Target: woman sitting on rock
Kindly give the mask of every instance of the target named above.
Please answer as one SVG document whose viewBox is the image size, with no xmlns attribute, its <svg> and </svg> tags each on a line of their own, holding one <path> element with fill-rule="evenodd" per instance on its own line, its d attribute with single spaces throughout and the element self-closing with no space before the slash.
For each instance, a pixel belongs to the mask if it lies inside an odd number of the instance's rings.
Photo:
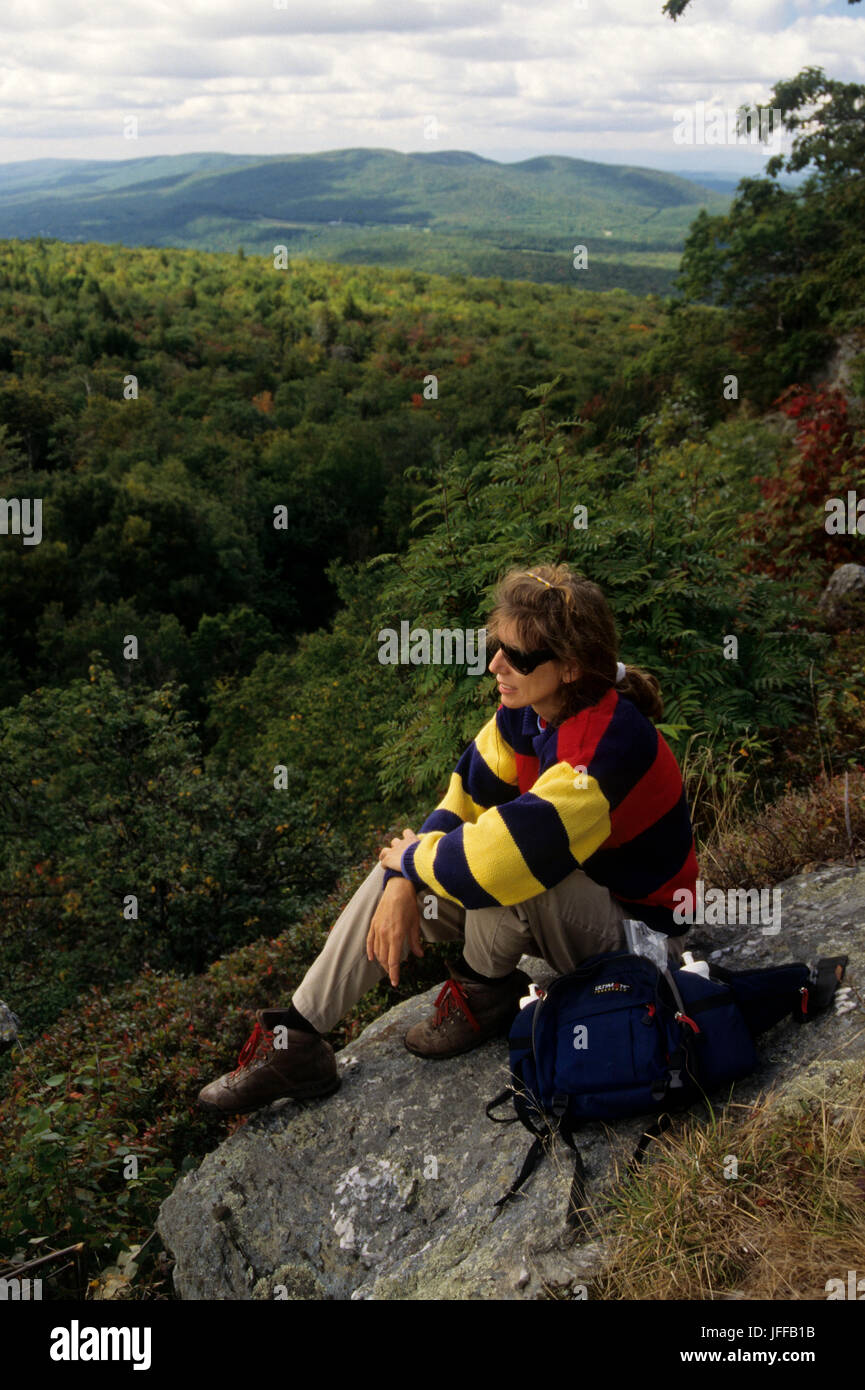
<svg viewBox="0 0 865 1390">
<path fill-rule="evenodd" d="M 444 798 L 416 833 L 409 829 L 379 852 L 379 862 L 351 899 L 286 1009 L 263 1009 L 237 1068 L 202 1089 L 200 1104 L 226 1114 L 246 1112 L 280 1098 L 306 1099 L 329 1094 L 340 1085 L 333 1048 L 322 1038 L 385 973 L 395 986 L 407 954 L 422 955 L 422 940 L 462 942 L 462 951 L 437 999 L 434 1014 L 405 1034 L 406 1048 L 422 1057 L 447 1059 L 507 1030 L 530 981 L 515 967 L 524 953 L 542 956 L 557 972 L 566 973 L 592 954 L 625 948 L 624 919 L 634 918 L 667 935 L 669 956 L 677 964 L 686 926 L 673 920 L 674 892 L 696 889 L 697 865 L 688 804 L 676 759 L 653 723 L 664 711 L 654 676 L 618 662 L 615 621 L 600 588 L 562 565 L 510 571 L 499 586 L 488 632 L 495 648 L 488 670 L 496 677 L 501 704 L 460 758 Z"/>
</svg>

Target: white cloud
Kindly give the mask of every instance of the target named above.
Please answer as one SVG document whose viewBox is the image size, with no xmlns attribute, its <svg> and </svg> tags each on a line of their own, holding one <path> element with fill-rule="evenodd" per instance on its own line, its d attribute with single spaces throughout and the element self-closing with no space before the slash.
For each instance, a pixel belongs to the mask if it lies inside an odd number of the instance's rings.
<svg viewBox="0 0 865 1390">
<path fill-rule="evenodd" d="M 366 144 L 406 150 L 462 148 L 500 159 L 559 152 L 590 158 L 612 148 L 669 154 L 674 109 L 700 101 L 730 106 L 767 98 L 774 82 L 815 63 L 842 80 L 865 80 L 865 12 L 835 0 L 701 0 L 694 0 L 676 25 L 661 14 L 662 0 L 415 0 L 288 0 L 284 10 L 269 0 L 82 0 L 5 0 L 0 21 L 0 161 L 51 155 L 114 158 L 202 149 L 269 153 L 329 149 Z M 123 140 L 122 119 L 133 112 L 139 116 L 140 139 Z M 440 134 L 434 145 L 424 139 L 424 119 L 437 116 Z"/>
</svg>

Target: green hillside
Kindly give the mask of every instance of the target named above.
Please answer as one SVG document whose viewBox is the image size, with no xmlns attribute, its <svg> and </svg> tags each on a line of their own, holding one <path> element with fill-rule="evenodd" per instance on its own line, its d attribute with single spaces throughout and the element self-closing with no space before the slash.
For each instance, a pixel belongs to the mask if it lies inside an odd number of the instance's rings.
<svg viewBox="0 0 865 1390">
<path fill-rule="evenodd" d="M 199 154 L 108 162 L 47 160 L 0 166 L 0 237 L 30 238 L 36 236 L 137 245 L 271 252 L 275 244 L 287 245 L 290 255 L 307 254 L 348 263 L 402 266 L 449 274 L 495 275 L 594 289 L 625 287 L 638 292 L 669 290 L 688 228 L 701 208 L 714 213 L 725 211 L 730 198 L 669 173 L 554 156 L 504 164 L 462 151 L 410 153 L 361 148 L 306 155 L 260 157 Z M 573 246 L 588 247 L 588 269 L 573 269 Z"/>
</svg>

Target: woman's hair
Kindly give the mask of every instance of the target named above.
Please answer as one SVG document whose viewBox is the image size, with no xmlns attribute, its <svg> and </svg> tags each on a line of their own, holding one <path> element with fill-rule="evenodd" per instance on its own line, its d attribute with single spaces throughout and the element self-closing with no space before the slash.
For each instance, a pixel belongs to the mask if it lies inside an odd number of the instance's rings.
<svg viewBox="0 0 865 1390">
<path fill-rule="evenodd" d="M 663 702 L 657 677 L 637 666 L 627 666 L 625 678 L 616 685 L 618 642 L 614 617 L 599 585 L 561 565 L 538 565 L 530 570 L 515 568 L 507 572 L 497 587 L 494 606 L 487 625 L 488 637 L 496 639 L 501 625 L 514 625 L 520 650 L 551 649 L 562 662 L 577 662 L 581 673 L 575 681 L 562 684 L 563 707 L 557 723 L 598 702 L 613 685 L 652 721 L 663 718 Z"/>
</svg>

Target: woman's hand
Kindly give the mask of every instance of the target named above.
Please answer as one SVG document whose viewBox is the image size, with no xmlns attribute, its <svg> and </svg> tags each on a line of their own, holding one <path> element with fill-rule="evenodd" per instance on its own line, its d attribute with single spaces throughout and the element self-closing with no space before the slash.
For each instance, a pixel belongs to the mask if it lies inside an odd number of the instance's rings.
<svg viewBox="0 0 865 1390">
<path fill-rule="evenodd" d="M 379 861 L 383 867 L 399 871 L 401 867 L 401 858 L 404 851 L 409 845 L 418 841 L 420 837 L 410 829 L 406 829 L 401 838 L 393 838 L 390 845 L 382 848 L 379 853 Z"/>
<path fill-rule="evenodd" d="M 367 939 L 367 958 L 378 962 L 385 971 L 394 987 L 398 986 L 401 960 L 406 940 L 411 951 L 420 958 L 423 954 L 417 898 L 414 886 L 404 878 L 396 878 L 388 882 L 372 919 Z"/>
</svg>

